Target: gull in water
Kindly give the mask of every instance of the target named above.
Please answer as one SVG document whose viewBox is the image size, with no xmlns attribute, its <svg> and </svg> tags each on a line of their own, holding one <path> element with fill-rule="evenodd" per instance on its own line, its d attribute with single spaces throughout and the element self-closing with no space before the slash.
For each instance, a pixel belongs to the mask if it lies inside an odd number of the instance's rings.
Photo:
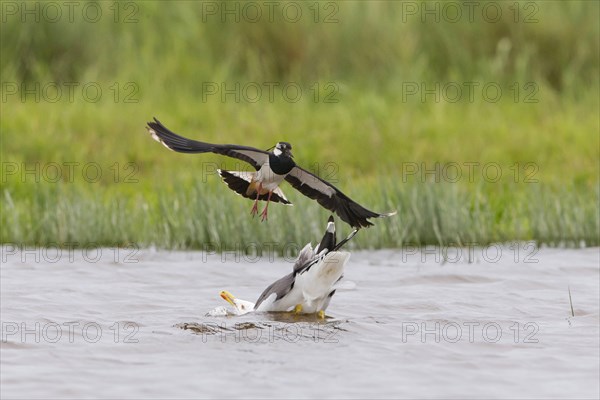
<svg viewBox="0 0 600 400">
<path fill-rule="evenodd" d="M 220 292 L 220 296 L 230 304 L 234 307 L 232 310 L 226 308 L 222 306 L 214 309 L 207 313 L 207 316 L 237 316 L 246 314 L 250 312 L 254 311 L 255 303 L 237 298 L 227 291 L 224 290 Z"/>
<path fill-rule="evenodd" d="M 325 317 L 325 312 L 338 285 L 343 276 L 344 267 L 350 256 L 349 252 L 338 250 L 357 233 L 358 229 L 354 229 L 351 234 L 340 243 L 336 243 L 335 221 L 331 215 L 328 221 L 327 229 L 319 245 L 313 248 L 310 242 L 301 250 L 291 273 L 274 282 L 266 288 L 255 303 L 239 299 L 226 291 L 221 291 L 220 296 L 234 307 L 233 312 L 220 307 L 212 311 L 207 315 L 243 315 L 252 311 L 265 312 L 283 312 L 290 311 L 307 314 L 317 313 L 321 318 Z"/>
</svg>

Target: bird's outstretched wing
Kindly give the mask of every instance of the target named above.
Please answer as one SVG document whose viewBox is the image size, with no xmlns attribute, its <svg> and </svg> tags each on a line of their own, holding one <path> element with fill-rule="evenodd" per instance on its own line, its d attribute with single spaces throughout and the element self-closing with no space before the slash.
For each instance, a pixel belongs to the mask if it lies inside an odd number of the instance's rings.
<svg viewBox="0 0 600 400">
<path fill-rule="evenodd" d="M 317 201 L 323 207 L 335 213 L 344 221 L 355 228 L 367 227 L 373 225 L 368 219 L 373 218 L 386 217 L 396 214 L 396 212 L 384 213 L 377 213 L 367 209 L 355 202 L 334 186 L 315 175 L 297 166 L 295 166 L 285 178 L 292 186 L 306 196 Z"/>
<path fill-rule="evenodd" d="M 273 294 L 277 294 L 276 295 L 275 301 L 280 299 L 286 295 L 293 288 L 295 273 L 291 273 L 276 281 L 267 287 L 261 294 L 255 304 L 254 309 L 257 310 L 262 303 Z"/>
<path fill-rule="evenodd" d="M 259 305 L 274 293 L 277 295 L 275 301 L 279 300 L 292 290 L 295 281 L 295 277 L 298 271 L 305 268 L 315 257 L 315 253 L 310 243 L 308 243 L 300 252 L 296 261 L 293 267 L 293 272 L 274 282 L 265 289 L 259 297 L 255 304 L 255 309 L 258 309 Z M 314 260 L 316 263 L 317 259 Z"/>
<path fill-rule="evenodd" d="M 147 127 L 148 131 L 154 139 L 162 144 L 169 149 L 177 152 L 188 153 L 213 153 L 228 156 L 248 163 L 258 170 L 269 158 L 269 153 L 266 151 L 246 146 L 225 144 L 223 145 L 207 143 L 185 138 L 174 133 L 164 126 L 161 122 L 154 118 L 154 122 L 148 122 Z"/>
</svg>

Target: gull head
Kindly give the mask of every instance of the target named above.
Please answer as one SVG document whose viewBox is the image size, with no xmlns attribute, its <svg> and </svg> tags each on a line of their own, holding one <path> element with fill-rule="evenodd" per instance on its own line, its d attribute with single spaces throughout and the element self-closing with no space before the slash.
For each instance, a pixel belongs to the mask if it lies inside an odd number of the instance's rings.
<svg viewBox="0 0 600 400">
<path fill-rule="evenodd" d="M 241 315 L 254 311 L 254 303 L 248 301 L 242 300 L 237 298 L 227 291 L 224 290 L 220 292 L 220 297 L 226 301 L 233 306 L 237 314 L 237 315 Z"/>
</svg>

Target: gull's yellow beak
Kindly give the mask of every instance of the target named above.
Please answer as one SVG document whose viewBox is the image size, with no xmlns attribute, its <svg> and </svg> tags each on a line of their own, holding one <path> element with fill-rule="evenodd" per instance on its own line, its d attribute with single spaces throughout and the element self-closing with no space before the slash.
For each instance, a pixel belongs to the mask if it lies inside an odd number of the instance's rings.
<svg viewBox="0 0 600 400">
<path fill-rule="evenodd" d="M 234 302 L 235 297 L 230 293 L 224 290 L 220 292 L 220 297 L 222 298 L 234 307 L 236 307 L 236 306 Z"/>
</svg>

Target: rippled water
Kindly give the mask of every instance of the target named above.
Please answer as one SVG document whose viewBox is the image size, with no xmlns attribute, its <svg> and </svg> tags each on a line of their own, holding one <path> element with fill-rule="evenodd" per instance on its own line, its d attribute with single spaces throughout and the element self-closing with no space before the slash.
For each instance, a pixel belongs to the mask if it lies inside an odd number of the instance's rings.
<svg viewBox="0 0 600 400">
<path fill-rule="evenodd" d="M 207 310 L 227 304 L 217 295 L 222 288 L 253 302 L 269 283 L 289 272 L 291 264 L 282 259 L 262 260 L 188 252 L 101 250 L 101 254 L 36 250 L 17 252 L 6 246 L 2 249 L 1 284 L 1 398 L 110 397 L 345 397 L 358 398 L 439 397 L 599 398 L 599 250 L 534 249 L 507 247 L 451 251 L 445 264 L 441 259 L 442 250 L 438 248 L 353 253 L 346 270 L 347 290 L 337 292 L 327 312 L 327 320 L 286 314 L 250 314 L 239 317 L 205 317 Z M 574 317 L 570 317 L 569 286 L 572 294 Z"/>
</svg>

